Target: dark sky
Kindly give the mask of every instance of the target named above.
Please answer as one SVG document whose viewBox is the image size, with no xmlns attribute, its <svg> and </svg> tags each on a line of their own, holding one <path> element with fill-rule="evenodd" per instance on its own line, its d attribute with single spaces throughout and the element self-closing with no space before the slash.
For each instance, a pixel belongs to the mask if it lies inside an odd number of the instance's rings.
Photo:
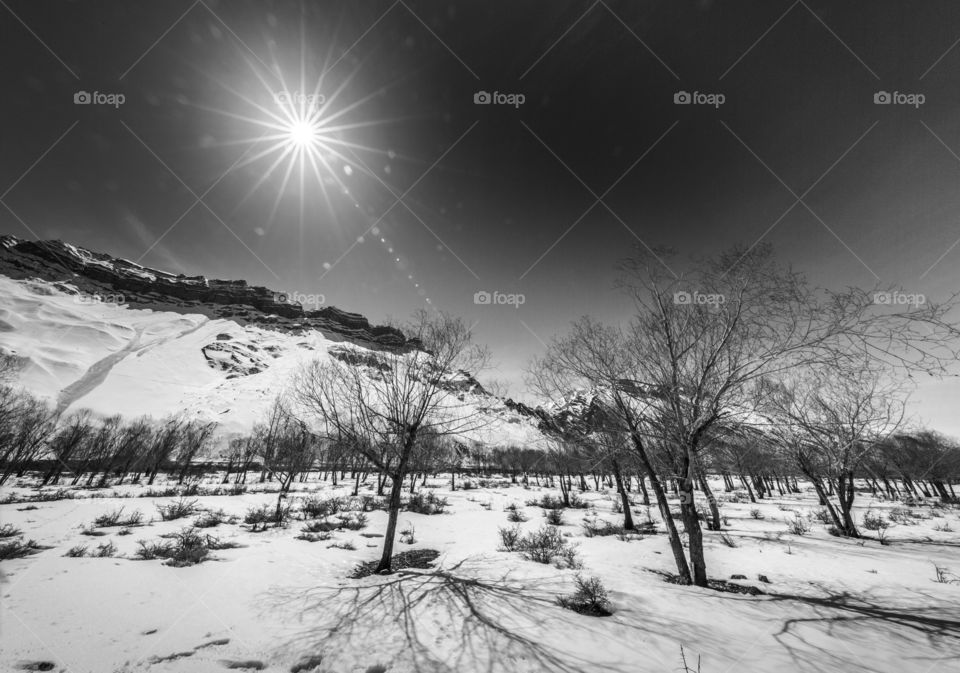
<svg viewBox="0 0 960 673">
<path fill-rule="evenodd" d="M 613 265 L 640 240 L 700 255 L 765 236 L 785 258 L 823 285 L 897 284 L 935 298 L 958 288 L 960 220 L 960 3 L 942 2 L 709 0 L 432 2 L 94 1 L 3 0 L 0 15 L 3 107 L 0 145 L 0 231 L 27 237 L 58 238 L 172 271 L 238 279 L 284 291 L 324 295 L 325 301 L 380 321 L 429 305 L 463 315 L 491 349 L 516 394 L 523 365 L 550 336 L 584 313 L 622 319 L 625 301 L 612 291 Z M 262 125 L 281 112 L 275 93 L 316 91 L 325 97 L 314 168 L 284 153 L 284 139 L 256 139 L 279 132 Z M 925 387 L 931 417 L 949 417 L 956 386 Z M 522 307 L 475 305 L 477 291 L 524 294 Z M 677 91 L 723 94 L 721 106 L 674 104 Z M 76 91 L 124 95 L 123 105 L 74 105 Z M 874 104 L 877 91 L 924 95 L 922 106 Z M 525 96 L 522 106 L 473 103 L 479 90 Z"/>
</svg>

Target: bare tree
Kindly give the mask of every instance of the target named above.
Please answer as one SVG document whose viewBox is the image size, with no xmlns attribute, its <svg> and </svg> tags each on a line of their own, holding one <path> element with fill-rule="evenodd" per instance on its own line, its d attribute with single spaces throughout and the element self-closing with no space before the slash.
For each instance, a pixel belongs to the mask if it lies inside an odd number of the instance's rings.
<svg viewBox="0 0 960 673">
<path fill-rule="evenodd" d="M 620 417 L 642 464 L 652 475 L 652 460 L 644 436 L 659 438 L 677 481 L 681 515 L 689 540 L 689 565 L 678 542 L 671 542 L 681 579 L 706 587 L 707 578 L 700 525 L 694 495 L 699 456 L 718 428 L 731 429 L 758 421 L 754 392 L 757 382 L 810 366 L 834 366 L 852 359 L 881 362 L 893 369 L 941 374 L 958 357 L 958 329 L 945 318 L 952 305 L 927 304 L 899 311 L 881 310 L 872 291 L 854 289 L 834 293 L 810 287 L 805 278 L 776 262 L 771 249 L 761 245 L 747 250 L 735 249 L 697 264 L 693 270 L 678 276 L 664 265 L 665 254 L 642 251 L 622 264 L 619 286 L 633 301 L 633 315 L 628 325 L 606 327 L 585 319 L 575 324 L 569 336 L 556 341 L 540 369 L 550 373 L 540 377 L 554 388 L 566 377 L 601 388 L 609 406 Z M 672 540 L 667 501 L 657 492 L 658 503 Z"/>
<path fill-rule="evenodd" d="M 271 406 L 266 423 L 255 429 L 254 452 L 261 460 L 264 468 L 277 477 L 279 484 L 275 521 L 279 526 L 283 519 L 282 505 L 297 475 L 310 469 L 316 459 L 316 441 L 304 422 L 295 417 L 291 412 L 283 398 L 278 397 Z"/>
<path fill-rule="evenodd" d="M 376 571 L 385 573 L 391 569 L 392 554 L 403 485 L 419 443 L 425 437 L 435 438 L 475 431 L 485 422 L 484 416 L 465 402 L 457 384 L 469 374 L 476 374 L 490 361 L 487 350 L 472 343 L 472 333 L 462 320 L 442 313 L 434 314 L 420 312 L 404 330 L 405 335 L 420 344 L 422 349 L 375 353 L 364 359 L 314 361 L 295 379 L 296 398 L 317 423 L 319 431 L 324 438 L 338 443 L 359 454 L 391 479 L 392 486 L 388 503 L 389 517 L 382 555 Z M 434 442 L 434 446 L 442 448 L 442 442 Z"/>
<path fill-rule="evenodd" d="M 872 452 L 900 427 L 904 417 L 904 385 L 891 381 L 869 362 L 849 367 L 824 367 L 802 372 L 790 384 L 763 386 L 765 404 L 772 410 L 770 431 L 791 451 L 800 469 L 813 484 L 821 500 L 829 511 L 836 530 L 844 536 L 860 537 L 851 513 L 855 495 L 854 478 Z M 837 507 L 829 498 L 823 481 L 828 479 L 837 500 Z"/>
</svg>

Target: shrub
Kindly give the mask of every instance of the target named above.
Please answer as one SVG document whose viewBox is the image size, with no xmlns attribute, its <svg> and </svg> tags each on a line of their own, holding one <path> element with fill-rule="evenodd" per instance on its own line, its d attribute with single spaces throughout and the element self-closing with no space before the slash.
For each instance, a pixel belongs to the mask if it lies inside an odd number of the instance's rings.
<svg viewBox="0 0 960 673">
<path fill-rule="evenodd" d="M 912 519 L 914 518 L 914 514 L 908 508 L 899 507 L 890 509 L 888 517 L 891 522 L 901 524 L 913 524 Z"/>
<path fill-rule="evenodd" d="M 332 532 L 326 531 L 315 533 L 308 532 L 305 530 L 294 539 L 297 539 L 312 542 L 325 541 L 332 538 Z"/>
<path fill-rule="evenodd" d="M 78 558 L 85 557 L 88 547 L 87 545 L 78 544 L 68 550 L 64 555 L 65 557 Z"/>
<path fill-rule="evenodd" d="M 765 518 L 762 512 L 759 508 L 754 508 L 750 510 L 750 515 L 752 519 L 758 520 L 762 520 Z"/>
<path fill-rule="evenodd" d="M 21 540 L 13 540 L 7 543 L 0 544 L 0 560 L 7 560 L 26 557 L 48 548 L 38 544 L 35 540 L 29 540 L 25 542 Z"/>
<path fill-rule="evenodd" d="M 882 515 L 875 514 L 869 509 L 864 513 L 862 525 L 865 529 L 873 531 L 879 531 L 884 530 L 890 526 L 889 521 L 885 520 Z"/>
<path fill-rule="evenodd" d="M 578 574 L 575 579 L 576 589 L 574 593 L 568 596 L 559 596 L 556 603 L 564 608 L 569 609 L 581 614 L 593 616 L 607 616 L 611 615 L 608 592 L 598 577 L 585 578 Z"/>
<path fill-rule="evenodd" d="M 334 548 L 353 551 L 357 549 L 354 544 L 348 541 L 339 542 L 328 545 L 328 548 Z"/>
<path fill-rule="evenodd" d="M 337 529 L 337 524 L 325 521 L 311 521 L 304 525 L 301 530 L 305 533 L 311 534 L 326 533 Z"/>
<path fill-rule="evenodd" d="M 811 517 L 816 520 L 826 525 L 830 525 L 832 522 L 832 518 L 829 512 L 824 506 L 818 509 L 811 512 Z"/>
<path fill-rule="evenodd" d="M 562 510 L 556 509 L 545 509 L 543 512 L 548 524 L 556 526 L 563 525 L 564 521 L 563 522 Z"/>
<path fill-rule="evenodd" d="M 731 548 L 735 548 L 738 546 L 735 542 L 730 536 L 725 533 L 720 533 L 720 538 L 723 543 L 727 546 Z"/>
<path fill-rule="evenodd" d="M 98 545 L 95 550 L 90 553 L 90 557 L 100 557 L 98 558 L 113 557 L 117 550 L 116 545 L 111 541 L 109 542 Z"/>
<path fill-rule="evenodd" d="M 367 515 L 362 512 L 349 512 L 337 516 L 339 523 L 340 524 L 336 527 L 349 530 L 358 530 L 362 529 L 367 525 L 368 519 Z"/>
<path fill-rule="evenodd" d="M 193 524 L 195 528 L 208 528 L 215 527 L 221 524 L 226 523 L 230 524 L 236 522 L 236 517 L 227 514 L 223 509 L 213 511 L 208 511 L 203 513 L 195 520 Z"/>
<path fill-rule="evenodd" d="M 436 496 L 432 491 L 426 494 L 420 493 L 411 495 L 404 508 L 408 511 L 426 515 L 443 514 L 448 504 L 447 499 Z"/>
<path fill-rule="evenodd" d="M 178 519 L 193 515 L 198 509 L 196 500 L 188 501 L 182 498 L 165 505 L 157 505 L 157 508 L 163 521 L 169 521 Z"/>
<path fill-rule="evenodd" d="M 615 524 L 605 520 L 593 518 L 585 518 L 583 524 L 585 537 L 620 535 L 624 535 L 624 527 L 620 524 Z"/>
<path fill-rule="evenodd" d="M 577 567 L 576 549 L 567 543 L 557 527 L 546 525 L 540 529 L 527 534 L 518 544 L 519 549 L 527 559 L 536 562 L 546 564 L 553 562 L 560 567 Z"/>
<path fill-rule="evenodd" d="M 802 536 L 810 531 L 810 525 L 797 513 L 795 513 L 793 520 L 785 519 L 788 532 L 792 533 L 796 535 Z"/>
<path fill-rule="evenodd" d="M 137 541 L 140 546 L 136 553 L 137 557 L 144 560 L 163 558 L 168 559 L 164 564 L 176 567 L 181 567 L 198 564 L 207 559 L 211 550 L 227 549 L 237 547 L 235 543 L 223 542 L 218 538 L 197 532 L 195 528 L 185 528 L 179 532 L 168 535 L 166 540 L 153 542 Z"/>
<path fill-rule="evenodd" d="M 413 544 L 416 542 L 415 535 L 415 528 L 412 524 L 408 524 L 408 528 L 407 528 L 400 532 L 400 542 L 408 544 Z"/>
<path fill-rule="evenodd" d="M 347 508 L 348 503 L 344 498 L 338 497 L 322 498 L 318 496 L 308 496 L 301 501 L 300 508 L 304 517 L 313 519 L 322 518 L 339 513 Z"/>
<path fill-rule="evenodd" d="M 249 509 L 244 516 L 244 523 L 252 526 L 251 530 L 254 532 L 259 532 L 265 529 L 267 524 L 273 524 L 280 526 L 289 518 L 290 506 L 284 506 L 279 509 L 279 517 L 276 506 L 268 504 L 258 507 L 254 507 Z"/>
<path fill-rule="evenodd" d="M 611 507 L 611 511 L 616 514 L 623 514 L 623 507 L 621 499 L 617 496 L 613 501 Z"/>
<path fill-rule="evenodd" d="M 0 539 L 5 539 L 18 536 L 22 534 L 22 530 L 18 529 L 13 525 L 8 523 L 0 526 Z"/>
<path fill-rule="evenodd" d="M 162 489 L 149 489 L 141 494 L 140 497 L 173 497 L 179 495 L 178 489 L 174 487 L 170 487 Z"/>
<path fill-rule="evenodd" d="M 940 532 L 952 532 L 955 530 L 946 522 L 934 526 L 934 530 Z"/>
<path fill-rule="evenodd" d="M 512 523 L 521 523 L 527 521 L 527 518 L 515 503 L 512 503 L 505 508 L 508 514 L 508 521 Z"/>
<path fill-rule="evenodd" d="M 499 533 L 501 541 L 501 548 L 506 551 L 513 551 L 517 550 L 521 537 L 521 532 L 519 524 L 508 528 L 499 527 Z"/>
<path fill-rule="evenodd" d="M 108 513 L 99 516 L 94 519 L 93 525 L 96 527 L 108 527 L 121 526 L 125 527 L 136 526 L 140 524 L 142 520 L 142 513 L 137 509 L 125 519 L 122 518 L 124 507 L 120 508 Z"/>
<path fill-rule="evenodd" d="M 960 577 L 950 572 L 948 568 L 942 567 L 934 564 L 935 572 L 935 581 L 944 584 L 956 584 L 960 583 Z"/>
<path fill-rule="evenodd" d="M 526 505 L 538 507 L 545 509 L 562 509 L 567 507 L 578 509 L 584 509 L 588 508 L 588 504 L 575 493 L 570 493 L 568 497 L 569 505 L 566 505 L 561 497 L 548 494 L 542 495 L 540 499 L 529 500 Z"/>
<path fill-rule="evenodd" d="M 359 497 L 358 507 L 361 512 L 369 512 L 377 510 L 385 510 L 387 507 L 386 498 L 366 494 Z"/>
</svg>

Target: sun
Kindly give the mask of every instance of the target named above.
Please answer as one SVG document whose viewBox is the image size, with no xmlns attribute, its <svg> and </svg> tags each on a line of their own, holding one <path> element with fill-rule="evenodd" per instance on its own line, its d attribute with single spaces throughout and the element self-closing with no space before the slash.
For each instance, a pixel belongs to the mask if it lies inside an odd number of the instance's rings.
<svg viewBox="0 0 960 673">
<path fill-rule="evenodd" d="M 301 151 L 307 151 L 316 145 L 319 139 L 319 129 L 316 124 L 308 120 L 294 120 L 287 128 L 287 144 L 294 149 Z"/>
</svg>

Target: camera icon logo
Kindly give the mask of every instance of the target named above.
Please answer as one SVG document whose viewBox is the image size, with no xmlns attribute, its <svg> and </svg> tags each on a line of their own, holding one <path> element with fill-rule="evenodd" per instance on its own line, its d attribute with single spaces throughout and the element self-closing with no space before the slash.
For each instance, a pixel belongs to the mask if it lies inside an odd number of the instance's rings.
<svg viewBox="0 0 960 673">
<path fill-rule="evenodd" d="M 475 93 L 473 99 L 475 104 L 479 104 L 484 105 L 492 103 L 492 98 L 490 93 L 482 90 Z"/>
<path fill-rule="evenodd" d="M 92 102 L 91 94 L 86 91 L 76 91 L 73 97 L 74 104 L 84 105 L 89 104 Z"/>
<path fill-rule="evenodd" d="M 875 104 L 886 105 L 891 104 L 892 100 L 891 93 L 884 91 L 879 91 L 874 93 L 873 99 Z"/>
<path fill-rule="evenodd" d="M 274 302 L 284 304 L 290 302 L 290 296 L 286 293 L 275 293 L 274 296 Z"/>
<path fill-rule="evenodd" d="M 673 98 L 674 104 L 684 105 L 691 104 L 692 98 L 690 93 L 685 91 L 679 91 L 675 93 Z"/>
<path fill-rule="evenodd" d="M 893 297 L 892 293 L 888 292 L 880 292 L 874 294 L 874 303 L 880 305 L 889 305 L 893 303 Z"/>
<path fill-rule="evenodd" d="M 674 292 L 674 303 L 678 305 L 691 305 L 693 297 L 689 292 L 684 291 Z"/>
<path fill-rule="evenodd" d="M 486 291 L 479 291 L 474 294 L 474 303 L 478 305 L 490 305 L 492 301 L 492 297 L 490 293 Z"/>
</svg>

